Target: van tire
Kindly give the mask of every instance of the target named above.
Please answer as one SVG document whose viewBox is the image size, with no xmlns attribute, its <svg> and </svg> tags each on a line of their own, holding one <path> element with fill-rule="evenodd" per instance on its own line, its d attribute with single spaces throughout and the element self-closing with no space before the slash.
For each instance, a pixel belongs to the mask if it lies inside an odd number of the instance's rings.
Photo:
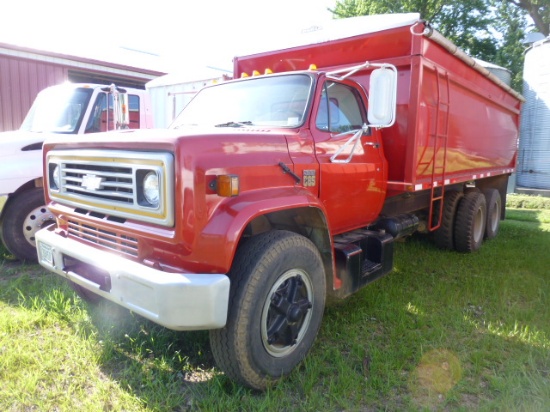
<svg viewBox="0 0 550 412">
<path fill-rule="evenodd" d="M 35 233 L 41 229 L 55 223 L 54 215 L 46 208 L 44 197 L 43 188 L 33 188 L 33 189 L 22 192 L 8 202 L 2 219 L 2 223 L 0 231 L 2 241 L 7 250 L 19 260 L 32 262 L 37 261 L 37 256 L 35 238 Z"/>
</svg>

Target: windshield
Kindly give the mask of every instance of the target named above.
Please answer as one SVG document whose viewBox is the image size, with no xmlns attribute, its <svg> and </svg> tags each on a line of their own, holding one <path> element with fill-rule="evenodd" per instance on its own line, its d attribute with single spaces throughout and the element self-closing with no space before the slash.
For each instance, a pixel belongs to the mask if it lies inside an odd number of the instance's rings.
<svg viewBox="0 0 550 412">
<path fill-rule="evenodd" d="M 20 129 L 25 131 L 40 132 L 67 133 L 77 133 L 89 102 L 93 90 L 88 88 L 56 88 L 48 88 L 39 93 L 24 121 Z"/>
<path fill-rule="evenodd" d="M 303 123 L 307 109 L 313 81 L 308 74 L 295 74 L 289 75 L 271 76 L 252 78 L 241 81 L 224 83 L 201 90 L 183 110 L 170 127 L 175 128 L 189 126 L 215 126 L 219 127 L 260 126 L 297 127 Z"/>
</svg>

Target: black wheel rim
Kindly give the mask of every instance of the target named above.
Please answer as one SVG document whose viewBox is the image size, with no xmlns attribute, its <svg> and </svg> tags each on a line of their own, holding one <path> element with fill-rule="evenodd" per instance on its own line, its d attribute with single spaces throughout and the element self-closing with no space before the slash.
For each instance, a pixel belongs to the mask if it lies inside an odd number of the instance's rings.
<svg viewBox="0 0 550 412">
<path fill-rule="evenodd" d="M 286 272 L 275 282 L 267 296 L 262 312 L 261 327 L 262 342 L 267 352 L 274 357 L 283 357 L 293 352 L 304 337 L 310 325 L 312 313 L 311 309 L 314 303 L 313 298 L 313 288 L 310 277 L 303 270 L 293 269 Z"/>
</svg>

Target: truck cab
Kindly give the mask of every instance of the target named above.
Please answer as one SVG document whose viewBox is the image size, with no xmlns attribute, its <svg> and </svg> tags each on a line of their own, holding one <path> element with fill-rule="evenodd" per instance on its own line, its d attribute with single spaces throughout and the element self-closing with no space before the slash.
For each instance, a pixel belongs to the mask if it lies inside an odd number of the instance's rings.
<svg viewBox="0 0 550 412">
<path fill-rule="evenodd" d="M 45 206 L 43 194 L 42 165 L 42 143 L 49 137 L 57 135 L 81 135 L 125 128 L 135 129 L 153 127 L 151 107 L 148 95 L 144 90 L 119 88 L 114 85 L 82 84 L 67 83 L 43 89 L 37 96 L 19 130 L 10 132 L 0 133 L 0 232 L 2 241 L 10 253 L 20 260 L 36 261 L 36 254 L 34 234 L 39 229 L 53 223 L 54 219 Z"/>
<path fill-rule="evenodd" d="M 313 195 L 319 198 L 325 208 L 330 225 L 335 234 L 364 226 L 376 219 L 382 208 L 386 192 L 387 166 L 384 156 L 380 128 L 391 126 L 395 119 L 396 70 L 393 66 L 366 63 L 357 67 L 348 67 L 344 74 L 353 70 L 375 70 L 371 87 L 379 90 L 379 95 L 371 94 L 370 108 L 367 112 L 367 95 L 363 87 L 354 81 L 341 76 L 338 72 L 318 72 L 314 69 L 302 72 L 269 74 L 241 80 L 203 89 L 190 106 L 184 110 L 171 126 L 176 129 L 192 130 L 207 127 L 234 130 L 277 130 L 288 144 L 290 161 L 279 160 L 290 182 L 301 183 Z M 378 86 L 378 82 L 384 82 L 387 87 Z M 353 198 L 357 202 L 350 203 L 348 198 Z M 348 213 L 340 213 L 343 206 Z M 304 154 L 304 145 L 309 146 Z"/>
</svg>

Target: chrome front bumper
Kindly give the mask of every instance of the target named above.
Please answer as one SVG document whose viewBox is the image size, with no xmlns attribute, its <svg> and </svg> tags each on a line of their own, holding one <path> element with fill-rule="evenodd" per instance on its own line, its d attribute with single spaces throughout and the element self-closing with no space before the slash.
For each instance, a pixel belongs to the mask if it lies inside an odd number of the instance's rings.
<svg viewBox="0 0 550 412">
<path fill-rule="evenodd" d="M 63 237 L 46 228 L 37 232 L 36 237 L 39 262 L 45 268 L 67 279 L 154 322 L 173 330 L 197 330 L 221 328 L 226 324 L 230 282 L 226 274 L 206 274 L 168 273 L 134 262 Z M 65 267 L 66 258 L 73 258 L 93 268 L 97 268 L 110 277 L 107 288 L 91 280 L 81 273 L 76 273 Z"/>
</svg>

